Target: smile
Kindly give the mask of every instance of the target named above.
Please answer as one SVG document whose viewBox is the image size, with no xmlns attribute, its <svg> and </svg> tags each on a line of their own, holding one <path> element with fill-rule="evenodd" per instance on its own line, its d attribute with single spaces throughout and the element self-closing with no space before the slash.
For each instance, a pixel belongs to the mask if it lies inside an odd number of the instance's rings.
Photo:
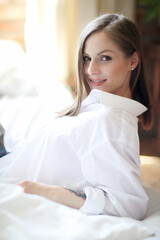
<svg viewBox="0 0 160 240">
<path fill-rule="evenodd" d="M 106 81 L 108 80 L 104 79 L 103 80 L 101 79 L 89 79 L 90 83 L 92 86 L 97 87 L 101 85 Z"/>
<path fill-rule="evenodd" d="M 102 80 L 96 79 L 98 80 L 94 79 L 96 80 L 90 79 L 91 83 L 92 82 L 98 83 L 106 81 L 106 79 Z"/>
</svg>

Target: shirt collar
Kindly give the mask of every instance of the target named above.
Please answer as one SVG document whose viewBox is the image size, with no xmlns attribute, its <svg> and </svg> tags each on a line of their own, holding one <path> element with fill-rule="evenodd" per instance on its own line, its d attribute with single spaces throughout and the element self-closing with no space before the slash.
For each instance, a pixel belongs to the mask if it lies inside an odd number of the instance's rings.
<svg viewBox="0 0 160 240">
<path fill-rule="evenodd" d="M 83 102 L 81 107 L 95 103 L 101 103 L 111 107 L 118 108 L 127 112 L 135 116 L 138 116 L 144 112 L 147 111 L 147 108 L 142 104 L 134 100 L 124 97 L 123 97 L 113 94 L 96 89 L 93 89 L 88 96 Z"/>
</svg>

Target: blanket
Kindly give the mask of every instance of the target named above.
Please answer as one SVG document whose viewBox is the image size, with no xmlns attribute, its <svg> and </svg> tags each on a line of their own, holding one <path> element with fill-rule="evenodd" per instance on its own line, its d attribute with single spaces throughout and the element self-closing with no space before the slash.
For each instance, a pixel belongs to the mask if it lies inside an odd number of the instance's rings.
<svg viewBox="0 0 160 240">
<path fill-rule="evenodd" d="M 57 240 L 61 239 L 68 240 L 117 240 L 121 239 L 126 240 L 137 240 L 144 239 L 148 237 L 153 237 L 156 227 L 160 229 L 160 208 L 156 213 L 156 218 L 152 212 L 149 212 L 150 216 L 146 216 L 146 223 L 142 221 L 138 221 L 130 218 L 122 218 L 118 217 L 101 215 L 97 216 L 93 215 L 86 215 L 74 209 L 58 204 L 39 196 L 24 193 L 22 188 L 16 185 L 0 183 L 0 239 L 3 240 L 43 240 Z M 154 220 L 158 224 L 154 228 Z M 160 198 L 158 200 L 160 204 Z M 151 216 L 154 216 L 153 220 Z M 158 239 L 157 237 L 152 239 Z M 155 205 L 157 206 L 157 201 Z"/>
</svg>

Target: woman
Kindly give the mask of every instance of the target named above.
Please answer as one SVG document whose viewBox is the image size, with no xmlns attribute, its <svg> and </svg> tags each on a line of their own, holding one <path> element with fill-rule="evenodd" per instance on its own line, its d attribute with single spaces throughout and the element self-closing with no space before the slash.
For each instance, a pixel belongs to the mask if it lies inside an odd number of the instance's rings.
<svg viewBox="0 0 160 240">
<path fill-rule="evenodd" d="M 137 219 L 143 219 L 147 206 L 148 198 L 142 186 L 140 179 L 140 173 L 139 142 L 137 130 L 138 119 L 143 127 L 148 130 L 151 126 L 151 114 L 150 103 L 144 78 L 143 69 L 142 53 L 139 34 L 135 25 L 129 20 L 122 15 L 116 14 L 107 14 L 97 18 L 86 27 L 82 33 L 80 40 L 78 55 L 77 72 L 77 98 L 73 106 L 65 112 L 29 143 L 25 146 L 2 158 L 1 165 L 1 181 L 15 182 L 20 181 L 19 185 L 23 187 L 26 193 L 37 194 L 59 203 L 75 208 L 79 209 L 83 212 L 90 214 L 105 214 L 109 215 L 131 217 Z"/>
</svg>

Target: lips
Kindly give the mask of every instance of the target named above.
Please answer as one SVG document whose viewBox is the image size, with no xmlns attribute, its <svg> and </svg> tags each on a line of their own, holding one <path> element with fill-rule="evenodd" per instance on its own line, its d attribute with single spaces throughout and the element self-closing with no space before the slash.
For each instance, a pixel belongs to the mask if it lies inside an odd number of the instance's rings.
<svg viewBox="0 0 160 240">
<path fill-rule="evenodd" d="M 106 79 L 100 80 L 102 79 L 88 79 L 92 82 L 98 83 L 106 81 Z"/>
<path fill-rule="evenodd" d="M 89 79 L 91 85 L 94 86 L 99 86 L 103 84 L 106 80 L 107 79 Z"/>
</svg>

